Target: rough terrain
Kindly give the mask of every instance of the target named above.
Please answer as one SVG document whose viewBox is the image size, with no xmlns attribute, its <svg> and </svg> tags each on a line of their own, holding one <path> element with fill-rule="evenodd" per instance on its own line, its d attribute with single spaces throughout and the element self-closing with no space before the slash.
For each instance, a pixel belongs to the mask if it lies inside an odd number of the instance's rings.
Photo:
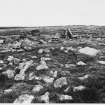
<svg viewBox="0 0 105 105">
<path fill-rule="evenodd" d="M 55 26 L 55 27 L 35 27 L 30 28 L 26 27 L 10 27 L 12 28 L 6 27 L 0 28 L 0 103 L 104 103 L 105 101 L 105 38 L 104 40 L 105 32 L 105 26 L 91 26 L 58 26 L 60 27 Z M 65 30 L 68 28 L 70 28 L 72 33 L 72 37 L 70 38 Z"/>
</svg>

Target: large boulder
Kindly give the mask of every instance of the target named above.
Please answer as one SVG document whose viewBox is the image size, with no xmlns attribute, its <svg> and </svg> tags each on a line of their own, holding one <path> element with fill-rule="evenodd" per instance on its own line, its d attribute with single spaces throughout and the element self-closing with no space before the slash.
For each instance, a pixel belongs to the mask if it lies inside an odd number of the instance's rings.
<svg viewBox="0 0 105 105">
<path fill-rule="evenodd" d="M 79 51 L 79 53 L 87 55 L 93 57 L 95 57 L 99 52 L 97 49 L 88 47 L 83 47 L 85 48 L 80 48 Z"/>
</svg>

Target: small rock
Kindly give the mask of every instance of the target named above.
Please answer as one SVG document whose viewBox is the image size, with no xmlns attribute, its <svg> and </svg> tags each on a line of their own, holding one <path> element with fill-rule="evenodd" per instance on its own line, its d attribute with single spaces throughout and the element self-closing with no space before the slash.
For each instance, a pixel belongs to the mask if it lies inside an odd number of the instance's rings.
<svg viewBox="0 0 105 105">
<path fill-rule="evenodd" d="M 46 61 L 51 60 L 51 58 L 46 57 L 42 57 L 41 60 Z"/>
<path fill-rule="evenodd" d="M 63 45 L 60 49 L 60 50 L 64 50 L 64 49 Z"/>
<path fill-rule="evenodd" d="M 27 61 L 19 64 L 20 74 L 24 74 L 25 71 L 32 65 L 33 61 L 34 60 L 29 60 L 31 61 Z"/>
<path fill-rule="evenodd" d="M 47 66 L 45 61 L 41 61 L 41 64 L 36 67 L 36 70 L 48 69 L 48 66 Z"/>
<path fill-rule="evenodd" d="M 54 82 L 54 87 L 57 88 L 61 88 L 62 86 L 67 85 L 67 79 L 64 77 L 62 77 L 58 79 Z"/>
<path fill-rule="evenodd" d="M 86 89 L 86 87 L 81 85 L 80 86 L 74 87 L 73 90 L 74 92 L 78 91 L 82 91 L 82 90 Z"/>
<path fill-rule="evenodd" d="M 0 60 L 0 63 L 3 64 L 4 63 L 3 60 Z"/>
<path fill-rule="evenodd" d="M 16 103 L 31 103 L 34 98 L 34 96 L 32 95 L 24 94 L 20 96 L 13 102 Z"/>
<path fill-rule="evenodd" d="M 44 49 L 39 49 L 38 52 L 40 54 L 42 54 L 44 51 Z"/>
<path fill-rule="evenodd" d="M 57 77 L 58 71 L 51 71 L 52 76 L 56 78 Z"/>
<path fill-rule="evenodd" d="M 24 80 L 25 78 L 25 74 L 17 74 L 14 79 L 15 80 Z"/>
<path fill-rule="evenodd" d="M 35 85 L 33 89 L 32 90 L 33 93 L 39 92 L 42 88 L 43 90 L 43 86 L 41 85 Z"/>
<path fill-rule="evenodd" d="M 1 73 L 4 74 L 8 76 L 8 78 L 13 78 L 14 76 L 15 71 L 11 70 L 7 70 Z"/>
<path fill-rule="evenodd" d="M 4 89 L 4 94 L 12 92 L 12 89 L 6 89 L 5 91 Z"/>
<path fill-rule="evenodd" d="M 81 61 L 80 61 L 76 63 L 78 64 L 77 65 L 85 66 L 87 64 Z"/>
<path fill-rule="evenodd" d="M 62 101 L 67 100 L 72 100 L 73 99 L 72 96 L 66 95 L 59 95 L 59 99 Z"/>
<path fill-rule="evenodd" d="M 43 79 L 46 83 L 52 83 L 54 80 L 55 79 L 48 76 L 44 76 Z"/>
<path fill-rule="evenodd" d="M 44 103 L 49 103 L 49 92 L 46 92 L 44 95 L 40 96 L 40 100 L 46 102 Z"/>
<path fill-rule="evenodd" d="M 15 58 L 14 59 L 14 64 L 19 64 L 20 60 L 21 59 Z"/>
<path fill-rule="evenodd" d="M 35 79 L 35 76 L 33 72 L 32 71 L 29 75 L 29 80 L 31 80 Z"/>
<path fill-rule="evenodd" d="M 0 44 L 4 43 L 4 40 L 0 40 Z"/>
<path fill-rule="evenodd" d="M 66 47 L 67 51 L 71 50 L 72 51 L 76 51 L 76 49 L 71 46 L 72 47 Z"/>
<path fill-rule="evenodd" d="M 98 54 L 99 51 L 97 49 L 88 47 L 83 47 L 85 48 L 80 48 L 79 51 L 80 53 L 88 55 L 94 57 Z"/>
<path fill-rule="evenodd" d="M 76 67 L 76 65 L 74 64 L 65 64 L 65 68 L 69 68 Z"/>
<path fill-rule="evenodd" d="M 96 61 L 100 64 L 101 64 L 105 65 L 105 61 Z"/>
<path fill-rule="evenodd" d="M 87 79 L 89 77 L 88 73 L 87 75 L 85 75 L 82 77 L 78 77 L 78 79 L 83 80 Z"/>
<path fill-rule="evenodd" d="M 12 56 L 8 56 L 8 59 L 6 60 L 11 61 L 15 58 Z"/>
</svg>

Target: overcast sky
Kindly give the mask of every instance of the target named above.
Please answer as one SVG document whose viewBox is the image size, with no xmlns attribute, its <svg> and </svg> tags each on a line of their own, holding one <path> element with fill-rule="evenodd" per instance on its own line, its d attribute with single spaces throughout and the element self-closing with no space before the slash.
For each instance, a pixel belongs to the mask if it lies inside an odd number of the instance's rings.
<svg viewBox="0 0 105 105">
<path fill-rule="evenodd" d="M 82 24 L 89 25 L 105 25 L 105 0 L 0 0 L 0 26 L 33 26 L 56 25 L 71 25 L 73 24 L 78 25 Z"/>
</svg>

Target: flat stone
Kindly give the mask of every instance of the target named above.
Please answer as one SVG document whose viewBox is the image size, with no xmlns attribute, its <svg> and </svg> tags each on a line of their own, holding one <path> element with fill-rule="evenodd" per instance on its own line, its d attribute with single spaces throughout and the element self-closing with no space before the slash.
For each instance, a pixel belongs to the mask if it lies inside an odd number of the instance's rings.
<svg viewBox="0 0 105 105">
<path fill-rule="evenodd" d="M 78 91 L 82 91 L 82 90 L 86 89 L 86 87 L 82 85 L 75 87 L 73 89 L 74 92 Z"/>
<path fill-rule="evenodd" d="M 98 54 L 99 51 L 97 49 L 88 47 L 83 47 L 85 48 L 80 48 L 79 51 L 80 53 L 88 55 L 94 57 Z"/>
<path fill-rule="evenodd" d="M 72 100 L 73 99 L 72 96 L 66 95 L 59 95 L 59 99 L 62 101 L 67 100 Z"/>
<path fill-rule="evenodd" d="M 45 76 L 41 78 L 47 83 L 53 83 L 54 80 L 55 79 L 48 76 Z"/>
<path fill-rule="evenodd" d="M 101 64 L 105 65 L 105 61 L 96 61 L 100 64 Z"/>
<path fill-rule="evenodd" d="M 14 76 L 15 71 L 11 70 L 7 70 L 1 73 L 4 74 L 8 76 L 8 78 L 13 78 Z"/>
<path fill-rule="evenodd" d="M 81 77 L 78 77 L 79 80 L 84 80 L 88 78 L 90 76 L 88 74 Z"/>
<path fill-rule="evenodd" d="M 77 62 L 77 65 L 85 66 L 87 64 L 82 61 L 78 61 L 80 62 Z"/>
</svg>

